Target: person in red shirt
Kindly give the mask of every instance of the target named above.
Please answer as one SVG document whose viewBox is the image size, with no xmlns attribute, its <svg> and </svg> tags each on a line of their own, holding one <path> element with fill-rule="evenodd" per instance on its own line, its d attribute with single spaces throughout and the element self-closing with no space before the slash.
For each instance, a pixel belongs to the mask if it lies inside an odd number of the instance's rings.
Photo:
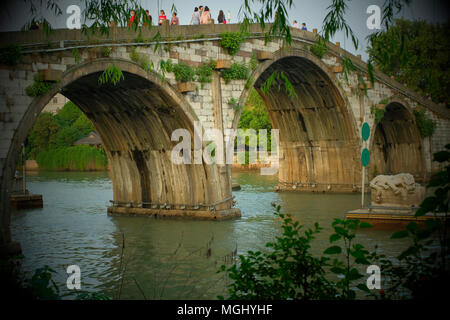
<svg viewBox="0 0 450 320">
<path fill-rule="evenodd" d="M 137 18 L 135 10 L 131 10 L 131 14 L 128 24 L 130 26 L 134 24 L 137 24 L 138 20 L 137 22 Z"/>
<path fill-rule="evenodd" d="M 167 20 L 167 18 L 165 14 L 164 10 L 161 10 L 160 12 L 159 21 L 159 25 L 162 25 L 163 21 Z"/>
</svg>

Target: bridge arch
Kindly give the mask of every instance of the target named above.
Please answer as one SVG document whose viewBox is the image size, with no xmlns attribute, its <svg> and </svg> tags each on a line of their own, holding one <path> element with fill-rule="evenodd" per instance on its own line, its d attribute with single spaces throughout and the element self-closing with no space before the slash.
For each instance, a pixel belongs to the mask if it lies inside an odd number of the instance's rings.
<svg viewBox="0 0 450 320">
<path fill-rule="evenodd" d="M 92 122 L 103 142 L 110 166 L 115 204 L 125 204 L 129 206 L 154 208 L 154 204 L 158 204 L 158 210 L 164 205 L 169 205 L 171 209 L 197 207 L 203 204 L 219 204 L 214 206 L 214 210 L 231 209 L 231 201 L 226 200 L 231 196 L 231 188 L 222 187 L 228 185 L 228 179 L 220 173 L 216 165 L 198 164 L 175 165 L 171 161 L 171 150 L 178 142 L 171 142 L 172 131 L 179 128 L 187 129 L 194 138 L 194 121 L 198 120 L 197 116 L 183 96 L 167 82 L 162 80 L 153 72 L 147 72 L 133 62 L 121 59 L 106 58 L 84 63 L 67 70 L 50 91 L 32 101 L 19 123 L 8 151 L 1 187 L 2 218 L 2 243 L 11 242 L 10 225 L 9 191 L 21 147 L 39 114 L 55 94 L 59 92 L 78 105 Z M 98 79 L 105 69 L 113 63 L 122 70 L 126 81 L 121 81 L 116 86 L 99 84 Z"/>
<path fill-rule="evenodd" d="M 360 146 L 357 137 L 356 123 L 351 108 L 344 92 L 335 76 L 323 62 L 308 51 L 308 50 L 293 48 L 288 50 L 282 49 L 274 53 L 273 59 L 264 61 L 251 75 L 254 80 L 254 88 L 258 91 L 268 110 L 273 129 L 279 129 L 280 143 L 279 187 L 286 190 L 351 192 L 355 191 L 360 179 L 361 166 L 358 158 Z M 290 98 L 282 86 L 281 91 L 274 87 L 266 94 L 262 90 L 263 84 L 274 71 L 282 71 L 289 79 L 292 84 L 297 95 L 297 98 Z M 233 129 L 237 128 L 242 111 L 238 111 L 233 120 Z M 251 89 L 242 91 L 240 102 L 244 104 Z"/>
<path fill-rule="evenodd" d="M 378 174 L 387 174 L 410 173 L 414 175 L 417 180 L 421 181 L 426 178 L 426 170 L 422 140 L 416 121 L 413 110 L 407 101 L 397 96 L 392 96 L 388 100 L 383 117 L 379 123 L 375 123 L 370 143 L 371 157 L 371 176 Z"/>
</svg>

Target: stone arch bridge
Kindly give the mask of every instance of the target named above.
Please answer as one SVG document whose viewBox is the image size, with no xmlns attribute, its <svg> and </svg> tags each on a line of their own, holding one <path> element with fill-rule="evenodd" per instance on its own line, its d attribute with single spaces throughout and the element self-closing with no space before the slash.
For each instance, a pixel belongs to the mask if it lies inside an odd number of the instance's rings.
<svg viewBox="0 0 450 320">
<path fill-rule="evenodd" d="M 284 47 L 279 39 L 266 43 L 259 27 L 254 24 L 236 56 L 229 55 L 219 44 L 221 33 L 239 30 L 240 25 L 165 26 L 142 30 L 141 42 L 136 42 L 137 34 L 134 30 L 113 28 L 109 36 L 85 37 L 80 30 L 58 30 L 47 36 L 40 31 L 1 33 L 0 45 L 19 44 L 24 53 L 16 66 L 0 65 L 0 124 L 1 226 L 0 243 L 10 243 L 9 191 L 22 144 L 40 112 L 55 94 L 60 92 L 79 106 L 92 121 L 103 141 L 111 167 L 115 204 L 108 210 L 120 213 L 152 213 L 158 215 L 176 215 L 218 219 L 240 215 L 239 209 L 233 207 L 231 189 L 231 165 L 198 164 L 174 165 L 170 160 L 170 152 L 176 143 L 170 140 L 172 130 L 185 127 L 194 135 L 194 122 L 199 120 L 204 128 L 228 129 L 237 128 L 241 111 L 230 104 L 231 97 L 244 103 L 251 88 L 256 88 L 266 105 L 273 128 L 279 129 L 279 189 L 284 190 L 340 192 L 358 192 L 361 184 L 360 152 L 363 146 L 360 136 L 361 125 L 365 121 L 371 125 L 370 149 L 372 157 L 370 172 L 387 173 L 410 172 L 419 180 L 426 180 L 432 172 L 438 169 L 432 162 L 432 155 L 450 141 L 450 111 L 443 106 L 437 105 L 376 70 L 374 86 L 369 82 L 364 61 L 343 50 L 338 44 L 329 44 L 328 53 L 320 59 L 308 50 L 317 38 L 317 33 L 292 29 L 293 41 L 291 47 Z M 160 60 L 171 59 L 174 63 L 183 62 L 197 67 L 212 59 L 218 62 L 217 68 L 228 68 L 232 62 L 249 63 L 254 56 L 259 61 L 249 80 L 232 80 L 227 84 L 216 70 L 209 84 L 179 85 L 171 72 L 161 79 Z M 265 94 L 261 87 L 274 71 L 282 71 L 292 84 L 298 97 L 290 98 L 285 90 L 271 90 Z M 432 137 L 421 138 L 413 113 L 418 108 L 438 124 Z M 98 79 L 104 70 L 113 63 L 120 68 L 126 78 L 116 86 L 99 84 Z M 44 95 L 32 98 L 25 94 L 25 88 L 32 84 L 36 74 L 53 83 L 52 89 Z M 348 57 L 357 68 L 345 81 L 342 71 L 342 57 Z M 152 62 L 154 67 L 150 72 L 131 59 L 132 51 Z M 384 118 L 377 124 L 372 113 L 373 108 L 385 109 Z M 162 36 L 159 46 L 148 42 L 157 32 Z M 361 74 L 367 88 L 367 94 L 361 94 Z"/>
</svg>

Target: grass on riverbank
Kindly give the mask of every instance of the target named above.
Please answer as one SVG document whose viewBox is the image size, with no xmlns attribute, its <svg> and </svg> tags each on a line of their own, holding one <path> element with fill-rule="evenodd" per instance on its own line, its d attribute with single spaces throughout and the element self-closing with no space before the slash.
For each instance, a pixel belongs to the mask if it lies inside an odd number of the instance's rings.
<svg viewBox="0 0 450 320">
<path fill-rule="evenodd" d="M 105 152 L 94 147 L 83 145 L 78 146 L 74 146 L 49 150 L 49 151 L 40 152 L 36 160 L 41 170 L 58 171 L 103 171 L 107 169 L 107 158 Z"/>
</svg>

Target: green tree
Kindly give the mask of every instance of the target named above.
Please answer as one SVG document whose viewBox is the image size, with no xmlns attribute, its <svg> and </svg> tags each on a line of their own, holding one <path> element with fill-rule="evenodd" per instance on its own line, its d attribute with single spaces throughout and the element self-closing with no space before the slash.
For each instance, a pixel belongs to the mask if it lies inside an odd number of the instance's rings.
<svg viewBox="0 0 450 320">
<path fill-rule="evenodd" d="M 87 136 L 90 132 L 95 130 L 94 127 L 91 122 L 83 112 L 75 121 L 72 125 L 72 127 L 78 131 L 81 137 Z"/>
<path fill-rule="evenodd" d="M 56 135 L 55 140 L 55 147 L 58 148 L 71 146 L 73 142 L 74 142 L 79 139 L 83 136 L 78 129 L 72 126 L 68 127 L 63 127 L 61 130 L 60 129 Z"/>
<path fill-rule="evenodd" d="M 60 127 L 54 116 L 50 113 L 46 112 L 42 112 L 38 117 L 29 135 L 28 140 L 27 153 L 29 156 L 29 158 L 35 158 L 40 152 L 48 150 L 51 146 L 55 144 L 56 135 Z"/>
<path fill-rule="evenodd" d="M 73 102 L 69 101 L 63 107 L 58 113 L 56 116 L 56 118 L 61 127 L 66 127 L 71 126 L 82 114 L 82 112 Z"/>
<path fill-rule="evenodd" d="M 267 109 L 265 105 L 258 92 L 254 89 L 252 89 L 248 97 L 245 105 L 242 111 L 241 117 L 237 128 L 244 129 L 255 129 L 258 135 L 259 140 L 259 130 L 264 129 L 268 130 L 267 135 L 267 150 L 270 151 L 271 149 L 271 138 L 270 131 L 272 128 Z M 248 147 L 248 143 L 246 140 L 246 144 Z"/>
<path fill-rule="evenodd" d="M 422 21 L 411 21 L 398 19 L 393 26 L 386 31 L 371 36 L 368 51 L 374 63 L 383 72 L 394 77 L 399 81 L 407 84 L 409 88 L 419 92 L 424 95 L 430 94 L 432 100 L 438 103 L 444 102 L 448 105 L 450 90 L 450 57 L 448 53 L 450 50 L 450 44 L 448 40 L 450 32 L 450 25 L 448 22 L 444 24 L 433 24 Z"/>
</svg>

